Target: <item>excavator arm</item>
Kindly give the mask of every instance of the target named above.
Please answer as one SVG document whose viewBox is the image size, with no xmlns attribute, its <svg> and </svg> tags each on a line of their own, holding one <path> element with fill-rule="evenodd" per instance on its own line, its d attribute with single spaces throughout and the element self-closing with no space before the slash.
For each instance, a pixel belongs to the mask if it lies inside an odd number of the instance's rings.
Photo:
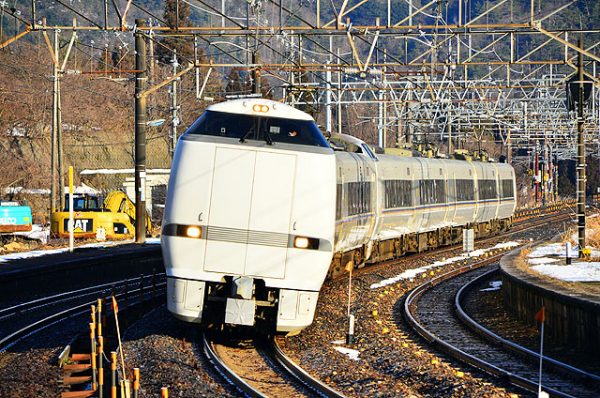
<svg viewBox="0 0 600 398">
<path fill-rule="evenodd" d="M 131 224 L 135 225 L 136 214 L 136 210 L 135 205 L 127 195 L 127 194 L 121 191 L 111 191 L 106 197 L 104 201 L 104 207 L 105 209 L 115 213 L 123 213 L 127 215 L 131 220 Z M 149 232 L 152 230 L 152 226 L 150 216 L 146 213 L 146 231 Z"/>
</svg>

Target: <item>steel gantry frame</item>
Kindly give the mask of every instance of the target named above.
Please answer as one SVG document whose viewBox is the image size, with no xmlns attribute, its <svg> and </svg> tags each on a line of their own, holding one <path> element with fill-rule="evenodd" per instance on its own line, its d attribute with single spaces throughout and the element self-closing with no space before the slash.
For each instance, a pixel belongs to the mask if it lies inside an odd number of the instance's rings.
<svg viewBox="0 0 600 398">
<path fill-rule="evenodd" d="M 232 68 L 250 73 L 255 94 L 260 83 L 259 75 L 270 79 L 274 97 L 298 106 L 308 105 L 324 109 L 325 130 L 353 133 L 352 129 L 344 127 L 343 113 L 351 108 L 360 120 L 374 123 L 379 146 L 403 145 L 411 141 L 436 140 L 445 143 L 448 151 L 465 142 L 477 142 L 485 131 L 497 133 L 508 148 L 545 148 L 561 158 L 575 158 L 577 143 L 577 118 L 567 110 L 566 83 L 578 84 L 577 58 L 582 55 L 582 75 L 593 87 L 581 128 L 589 152 L 600 153 L 600 145 L 600 80 L 598 69 L 600 58 L 600 20 L 572 22 L 566 15 L 588 4 L 588 0 L 558 0 L 552 3 L 535 0 L 337 0 L 178 0 L 175 5 L 187 3 L 197 24 L 192 26 L 177 19 L 172 27 L 138 0 L 103 0 L 98 2 L 99 14 L 91 15 L 76 3 L 63 0 L 14 0 L 0 2 L 3 28 L 14 27 L 10 38 L 0 31 L 0 49 L 33 34 L 66 31 L 78 32 L 80 42 L 100 33 L 105 41 L 118 36 L 121 41 L 133 42 L 133 34 L 152 48 L 167 37 L 194 42 L 194 56 L 176 55 L 181 71 L 174 67 L 172 76 L 165 82 L 150 81 L 151 88 L 136 95 L 145 97 L 170 83 L 176 88 L 176 79 L 195 69 L 197 98 L 206 98 L 205 88 L 213 70 L 224 72 Z M 63 64 L 56 75 L 67 74 L 67 65 Z M 105 66 L 104 71 L 91 71 L 87 73 L 115 73 Z M 145 18 L 148 24 L 134 23 L 134 18 Z M 146 73 L 137 69 L 119 73 Z M 576 43 L 583 35 L 586 44 Z M 175 99 L 171 109 L 179 109 Z M 197 56 L 202 48 L 204 57 Z M 62 22 L 72 19 L 72 25 Z"/>
</svg>

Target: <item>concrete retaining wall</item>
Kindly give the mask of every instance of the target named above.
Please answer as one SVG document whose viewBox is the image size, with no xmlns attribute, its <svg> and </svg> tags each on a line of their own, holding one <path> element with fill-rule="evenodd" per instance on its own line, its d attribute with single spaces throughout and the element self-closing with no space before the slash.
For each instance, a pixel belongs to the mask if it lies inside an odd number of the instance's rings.
<svg viewBox="0 0 600 398">
<path fill-rule="evenodd" d="M 591 353 L 600 354 L 600 297 L 579 294 L 525 272 L 515 267 L 514 262 L 521 250 L 516 250 L 501 259 L 502 288 L 505 307 L 512 315 L 528 324 L 536 325 L 535 315 L 544 304 L 546 312 L 545 335 L 553 344 L 585 350 Z"/>
</svg>

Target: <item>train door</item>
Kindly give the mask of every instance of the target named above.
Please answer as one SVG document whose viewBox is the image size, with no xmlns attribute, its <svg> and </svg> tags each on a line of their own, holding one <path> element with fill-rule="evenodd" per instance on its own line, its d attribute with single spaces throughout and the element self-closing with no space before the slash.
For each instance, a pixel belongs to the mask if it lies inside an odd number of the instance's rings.
<svg viewBox="0 0 600 398">
<path fill-rule="evenodd" d="M 495 164 L 489 164 L 492 166 L 493 170 L 493 179 L 495 180 L 496 188 L 496 200 L 494 203 L 494 210 L 492 216 L 492 218 L 497 219 L 499 214 L 502 194 L 501 193 L 501 185 L 500 172 L 499 167 Z"/>
<path fill-rule="evenodd" d="M 291 215 L 296 171 L 296 155 L 265 152 L 257 152 L 255 165 L 248 225 L 248 243 L 245 264 L 245 274 L 259 277 L 284 278 Z"/>
<path fill-rule="evenodd" d="M 476 164 L 471 164 L 468 171 L 469 179 L 473 180 L 474 188 L 474 201 L 472 219 L 473 222 L 477 222 L 481 207 L 482 206 L 479 201 L 480 200 L 479 196 L 480 196 L 479 190 L 478 183 L 479 178 L 482 178 L 480 170 L 474 165 Z"/>
<path fill-rule="evenodd" d="M 424 189 L 424 184 L 421 182 L 430 178 L 432 173 L 429 167 L 429 162 L 425 161 L 421 161 L 419 158 L 421 165 L 421 177 L 419 181 L 420 194 L 419 197 L 421 206 L 421 222 L 420 229 L 428 229 L 430 226 L 430 209 L 427 204 L 428 203 L 427 194 L 427 190 Z"/>
<path fill-rule="evenodd" d="M 446 225 L 453 224 L 456 219 L 457 213 L 456 195 L 455 174 L 455 169 L 452 164 L 445 164 L 446 173 L 445 177 L 446 185 L 446 198 L 445 202 L 447 205 L 447 210 L 445 220 Z"/>
<path fill-rule="evenodd" d="M 208 218 L 207 238 L 204 267 L 205 271 L 209 271 L 238 274 L 243 274 L 245 265 L 249 219 L 256 152 L 252 151 L 221 147 L 217 147 L 215 153 L 210 210 Z"/>
<path fill-rule="evenodd" d="M 204 270 L 208 271 L 278 278 L 285 277 L 285 267 L 295 174 L 296 156 L 292 155 L 218 147 L 216 151 L 211 198 L 211 210 L 208 218 L 207 239 Z"/>
</svg>

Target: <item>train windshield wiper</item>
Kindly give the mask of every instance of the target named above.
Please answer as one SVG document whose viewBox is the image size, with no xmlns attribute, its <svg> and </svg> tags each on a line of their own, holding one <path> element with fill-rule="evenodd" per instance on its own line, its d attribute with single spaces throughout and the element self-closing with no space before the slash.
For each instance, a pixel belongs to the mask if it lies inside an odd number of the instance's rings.
<svg viewBox="0 0 600 398">
<path fill-rule="evenodd" d="M 273 143 L 272 138 L 268 130 L 269 129 L 265 129 L 264 132 L 265 142 L 266 140 L 267 145 L 272 146 Z"/>
<path fill-rule="evenodd" d="M 260 133 L 261 120 L 263 120 L 261 118 L 257 118 L 256 122 L 255 123 L 239 140 L 240 143 L 244 143 L 249 136 L 254 132 Z M 272 145 L 274 143 L 273 142 L 272 138 L 267 130 L 265 130 L 264 133 L 265 136 L 265 140 L 268 145 Z"/>
</svg>

